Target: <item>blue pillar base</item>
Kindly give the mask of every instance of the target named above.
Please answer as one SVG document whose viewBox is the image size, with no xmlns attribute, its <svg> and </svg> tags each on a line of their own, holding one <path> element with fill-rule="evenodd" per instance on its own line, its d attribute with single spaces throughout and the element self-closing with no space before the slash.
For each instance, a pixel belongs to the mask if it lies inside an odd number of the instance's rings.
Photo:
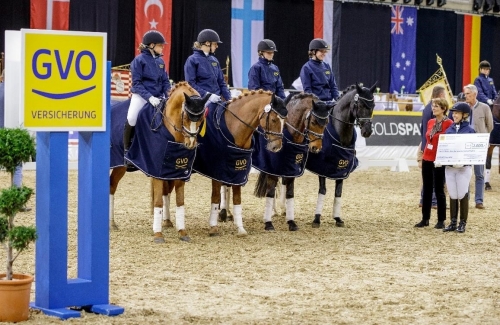
<svg viewBox="0 0 500 325">
<path fill-rule="evenodd" d="M 67 308 L 58 308 L 52 309 L 36 306 L 34 302 L 30 303 L 30 307 L 41 311 L 45 314 L 51 316 L 57 317 L 63 320 L 71 318 L 77 318 L 81 317 L 80 311 Z M 107 316 L 115 316 L 120 315 L 124 313 L 124 308 L 122 307 L 109 304 L 98 304 L 100 305 L 85 306 L 85 310 L 89 310 L 91 312 Z"/>
<path fill-rule="evenodd" d="M 95 313 L 104 315 L 109 316 L 115 316 L 120 315 L 124 313 L 124 308 L 119 306 L 108 304 L 102 304 L 98 305 L 93 305 L 90 310 Z"/>
</svg>

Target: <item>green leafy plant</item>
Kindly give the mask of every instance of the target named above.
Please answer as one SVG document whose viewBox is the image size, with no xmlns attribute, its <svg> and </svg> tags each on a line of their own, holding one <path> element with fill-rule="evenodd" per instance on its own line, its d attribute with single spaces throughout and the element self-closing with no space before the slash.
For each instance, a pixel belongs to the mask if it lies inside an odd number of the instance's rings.
<svg viewBox="0 0 500 325">
<path fill-rule="evenodd" d="M 0 168 L 4 169 L 11 174 L 11 187 L 4 189 L 0 192 L 0 242 L 7 251 L 7 261 L 6 280 L 12 280 L 13 268 L 13 263 L 22 251 L 29 247 L 29 244 L 35 241 L 37 237 L 35 228 L 31 226 L 15 226 L 14 219 L 16 215 L 26 204 L 33 193 L 33 190 L 25 186 L 18 188 L 13 185 L 13 176 L 15 168 L 24 162 L 29 161 L 30 157 L 34 156 L 36 151 L 34 138 L 30 136 L 27 130 L 18 128 L 13 129 L 3 128 L 0 131 Z"/>
</svg>

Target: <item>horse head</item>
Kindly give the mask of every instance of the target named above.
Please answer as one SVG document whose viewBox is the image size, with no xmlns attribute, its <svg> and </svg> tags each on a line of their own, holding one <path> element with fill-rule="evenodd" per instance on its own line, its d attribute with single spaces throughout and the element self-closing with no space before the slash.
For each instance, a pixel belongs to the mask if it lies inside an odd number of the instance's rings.
<svg viewBox="0 0 500 325">
<path fill-rule="evenodd" d="M 191 149 L 196 148 L 197 142 L 197 136 L 200 130 L 201 125 L 205 119 L 205 114 L 206 108 L 205 104 L 210 96 L 209 92 L 202 98 L 196 95 L 190 96 L 184 93 L 184 101 L 181 114 L 182 132 L 184 136 L 184 144 L 186 148 Z"/>
<path fill-rule="evenodd" d="M 362 87 L 356 82 L 356 93 L 353 99 L 353 105 L 351 105 L 351 113 L 355 121 L 355 124 L 359 125 L 363 137 L 367 138 L 373 133 L 372 126 L 372 118 L 373 112 L 375 105 L 373 93 L 376 87 L 377 81 L 371 88 Z"/>
<path fill-rule="evenodd" d="M 307 136 L 309 144 L 309 151 L 313 153 L 317 153 L 321 151 L 322 145 L 323 134 L 329 120 L 328 118 L 330 110 L 334 107 L 334 103 L 328 104 L 322 101 L 316 101 L 312 100 L 312 109 L 307 112 L 306 119 L 306 126 L 304 132 Z"/>
<path fill-rule="evenodd" d="M 259 123 L 260 127 L 264 130 L 264 136 L 267 141 L 266 149 L 272 152 L 277 152 L 282 149 L 282 144 L 284 120 L 288 113 L 285 105 L 283 100 L 274 94 L 272 94 L 271 100 L 269 104 L 265 105 L 264 110 L 262 114 L 259 119 Z"/>
</svg>

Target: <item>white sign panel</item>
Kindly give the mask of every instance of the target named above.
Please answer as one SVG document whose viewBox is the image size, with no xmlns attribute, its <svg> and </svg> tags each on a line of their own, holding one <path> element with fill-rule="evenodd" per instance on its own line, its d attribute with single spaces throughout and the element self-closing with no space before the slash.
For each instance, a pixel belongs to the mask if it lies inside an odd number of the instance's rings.
<svg viewBox="0 0 500 325">
<path fill-rule="evenodd" d="M 481 165 L 485 164 L 489 142 L 489 133 L 473 133 L 471 134 L 441 134 L 439 140 L 435 164 L 439 165 Z"/>
</svg>

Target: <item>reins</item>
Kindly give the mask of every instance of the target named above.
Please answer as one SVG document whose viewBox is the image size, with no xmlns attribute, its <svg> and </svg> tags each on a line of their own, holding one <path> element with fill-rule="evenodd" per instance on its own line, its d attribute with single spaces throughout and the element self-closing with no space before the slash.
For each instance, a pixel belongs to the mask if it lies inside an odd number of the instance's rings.
<svg viewBox="0 0 500 325">
<path fill-rule="evenodd" d="M 318 119 L 322 120 L 327 119 L 328 119 L 328 115 L 327 117 L 321 117 L 314 113 L 312 109 L 308 111 L 304 120 L 307 120 L 307 124 L 305 127 L 304 131 L 302 132 L 296 128 L 288 122 L 284 123 L 289 126 L 294 132 L 294 134 L 298 133 L 299 134 L 309 143 L 309 142 L 313 142 L 324 139 L 323 138 L 323 134 L 320 134 L 313 131 L 309 128 L 311 121 L 311 117 L 314 116 Z M 314 136 L 314 140 L 310 140 L 308 136 L 306 135 L 311 134 Z"/>
<path fill-rule="evenodd" d="M 361 125 L 371 121 L 372 117 L 359 117 L 358 114 L 359 109 L 359 105 L 360 99 L 366 107 L 369 107 L 368 102 L 374 102 L 374 98 L 370 99 L 359 96 L 360 95 L 356 93 L 353 98 L 354 104 L 354 108 L 355 110 L 350 111 L 350 116 L 353 115 L 352 111 L 356 111 L 354 113 L 354 122 L 345 121 L 333 116 L 333 108 L 329 114 L 332 118 L 338 121 L 348 125 L 357 126 L 361 126 Z M 351 106 L 352 104 L 352 99 L 351 101 Z"/>
</svg>

